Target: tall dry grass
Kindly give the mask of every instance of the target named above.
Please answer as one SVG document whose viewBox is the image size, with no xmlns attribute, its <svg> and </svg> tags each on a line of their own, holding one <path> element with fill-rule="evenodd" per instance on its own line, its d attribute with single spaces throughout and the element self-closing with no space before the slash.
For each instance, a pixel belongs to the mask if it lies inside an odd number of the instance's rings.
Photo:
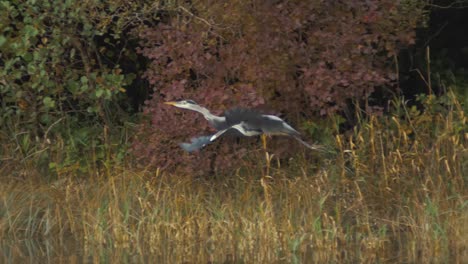
<svg viewBox="0 0 468 264">
<path fill-rule="evenodd" d="M 279 167 L 274 160 L 266 165 L 266 161 L 260 158 L 257 168 L 240 169 L 232 174 L 214 178 L 195 178 L 190 175 L 175 175 L 133 168 L 129 165 L 109 165 L 102 169 L 93 169 L 79 175 L 73 167 L 55 172 L 55 181 L 49 182 L 34 165 L 34 160 L 29 159 L 15 165 L 2 164 L 0 192 L 0 236 L 11 241 L 32 238 L 52 240 L 59 244 L 72 240 L 77 242 L 80 256 L 94 256 L 94 262 L 102 262 L 102 252 L 113 252 L 105 258 L 110 261 L 121 258 L 126 254 L 147 256 L 144 260 L 183 262 L 229 261 L 251 263 L 278 261 L 293 262 L 395 262 L 399 261 L 424 263 L 439 262 L 461 263 L 468 260 L 468 192 L 466 187 L 468 174 L 468 138 L 466 115 L 455 101 L 445 113 L 419 112 L 400 104 L 393 116 L 371 116 L 365 120 L 348 135 L 335 135 L 336 154 L 316 154 L 320 162 L 316 164 L 300 158 L 293 165 Z"/>
</svg>

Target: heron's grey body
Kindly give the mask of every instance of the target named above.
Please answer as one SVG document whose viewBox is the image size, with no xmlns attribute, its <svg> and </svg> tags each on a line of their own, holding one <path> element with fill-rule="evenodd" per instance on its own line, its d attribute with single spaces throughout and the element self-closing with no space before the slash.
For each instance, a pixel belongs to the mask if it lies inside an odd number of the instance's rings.
<svg viewBox="0 0 468 264">
<path fill-rule="evenodd" d="M 317 149 L 299 138 L 301 134 L 279 117 L 272 115 L 265 115 L 250 109 L 236 108 L 226 111 L 224 117 L 214 115 L 207 109 L 200 106 L 191 100 L 183 100 L 178 102 L 167 102 L 166 104 L 172 105 L 181 108 L 192 110 L 201 113 L 205 118 L 218 132 L 210 136 L 204 136 L 191 139 L 191 143 L 181 143 L 180 146 L 187 151 L 190 152 L 200 149 L 212 142 L 227 132 L 235 131 L 245 136 L 255 136 L 264 134 L 269 135 L 285 135 L 293 137 L 308 148 Z"/>
<path fill-rule="evenodd" d="M 266 134 L 273 135 L 277 134 L 282 135 L 300 135 L 298 131 L 297 131 L 279 117 L 272 115 L 265 115 L 253 110 L 249 109 L 244 109 L 236 108 L 225 112 L 225 114 L 228 127 L 233 126 L 238 124 L 242 124 L 242 127 L 247 131 L 257 131 L 261 134 Z"/>
</svg>

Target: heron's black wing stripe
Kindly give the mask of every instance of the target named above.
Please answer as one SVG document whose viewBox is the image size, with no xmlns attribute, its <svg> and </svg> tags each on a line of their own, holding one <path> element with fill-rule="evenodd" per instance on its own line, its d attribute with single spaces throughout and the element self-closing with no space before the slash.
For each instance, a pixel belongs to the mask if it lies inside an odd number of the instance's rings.
<svg viewBox="0 0 468 264">
<path fill-rule="evenodd" d="M 254 132 L 263 133 L 263 130 L 259 128 L 255 127 L 253 127 L 246 125 L 244 125 L 242 126 L 245 131 L 248 132 Z"/>
</svg>

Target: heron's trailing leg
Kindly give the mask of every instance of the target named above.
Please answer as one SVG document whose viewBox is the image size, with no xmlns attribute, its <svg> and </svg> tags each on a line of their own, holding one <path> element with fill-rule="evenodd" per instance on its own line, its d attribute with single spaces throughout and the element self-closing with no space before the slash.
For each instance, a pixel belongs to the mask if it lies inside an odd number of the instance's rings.
<svg viewBox="0 0 468 264">
<path fill-rule="evenodd" d="M 262 134 L 261 137 L 264 151 L 267 151 L 267 136 L 264 134 Z"/>
<path fill-rule="evenodd" d="M 266 169 L 264 174 L 262 178 L 263 179 L 267 177 L 272 177 L 268 174 L 270 174 L 270 170 L 271 160 L 273 156 L 274 155 L 270 155 L 267 150 L 267 136 L 264 134 L 262 134 L 261 137 L 264 151 L 265 155 L 266 165 Z"/>
</svg>

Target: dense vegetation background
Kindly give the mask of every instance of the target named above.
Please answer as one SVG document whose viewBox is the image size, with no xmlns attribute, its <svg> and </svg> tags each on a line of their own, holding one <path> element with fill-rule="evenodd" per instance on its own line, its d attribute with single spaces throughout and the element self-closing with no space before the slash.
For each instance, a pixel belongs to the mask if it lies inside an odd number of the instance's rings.
<svg viewBox="0 0 468 264">
<path fill-rule="evenodd" d="M 192 98 L 218 113 L 234 106 L 263 107 L 268 111 L 282 115 L 308 132 L 320 129 L 312 123 L 319 117 L 338 112 L 345 113 L 352 126 L 355 105 L 368 113 L 384 110 L 389 97 L 411 88 L 399 89 L 398 53 L 416 42 L 415 33 L 417 28 L 424 28 L 431 7 L 424 1 L 399 1 L 379 0 L 370 2 L 352 1 L 341 3 L 317 1 L 306 2 L 300 1 L 220 1 L 141 1 L 129 3 L 125 1 L 88 1 L 81 3 L 70 1 L 2 1 L 1 36 L 1 124 L 3 141 L 14 140 L 24 156 L 39 155 L 44 163 L 65 165 L 80 162 L 83 153 L 93 148 L 102 159 L 104 143 L 108 143 L 108 134 L 120 136 L 130 124 L 138 123 L 138 138 L 131 142 L 136 158 L 141 162 L 157 167 L 174 169 L 174 164 L 196 164 L 202 168 L 228 166 L 234 158 L 245 154 L 245 148 L 228 147 L 236 142 L 207 149 L 201 158 L 182 154 L 176 143 L 209 127 L 192 114 L 183 115 L 162 105 L 160 101 L 184 98 Z M 67 149 L 67 156 L 51 162 L 50 151 L 58 145 Z M 140 109 L 150 121 L 135 118 Z M 204 164 L 214 153 L 218 154 L 215 163 Z"/>
<path fill-rule="evenodd" d="M 263 255 L 243 255 L 247 262 L 259 262 L 306 252 L 308 248 L 334 252 L 326 261 L 355 260 L 375 262 L 379 255 L 391 260 L 394 250 L 401 250 L 406 260 L 423 262 L 444 254 L 456 261 L 465 255 L 468 231 L 463 225 L 467 220 L 466 186 L 468 171 L 467 154 L 468 68 L 468 1 L 389 0 L 351 1 L 294 0 L 284 1 L 141 0 L 137 1 L 113 0 L 62 1 L 56 0 L 0 0 L 0 203 L 0 235 L 16 237 L 71 237 L 86 244 L 141 251 L 147 245 L 151 253 L 180 255 L 188 250 L 199 251 L 183 241 L 200 241 L 211 254 L 226 254 L 223 250 L 208 250 L 216 245 L 227 245 L 228 254 L 256 252 Z M 305 140 L 326 146 L 326 153 L 309 152 L 285 138 L 269 140 L 267 154 L 262 150 L 257 139 L 224 139 L 194 154 L 184 153 L 177 145 L 190 137 L 213 132 L 197 113 L 170 108 L 161 102 L 178 99 L 193 99 L 217 114 L 235 106 L 254 108 L 283 117 L 303 134 Z M 341 254 L 341 247 L 352 251 L 355 246 L 361 253 Z"/>
</svg>

